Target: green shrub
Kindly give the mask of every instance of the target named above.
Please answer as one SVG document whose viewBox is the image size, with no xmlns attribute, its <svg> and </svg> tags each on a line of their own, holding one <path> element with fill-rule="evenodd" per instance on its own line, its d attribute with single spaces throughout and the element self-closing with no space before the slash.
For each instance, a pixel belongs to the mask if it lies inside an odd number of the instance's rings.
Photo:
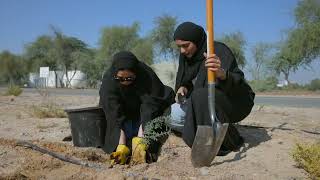
<svg viewBox="0 0 320 180">
<path fill-rule="evenodd" d="M 288 84 L 288 85 L 283 87 L 283 88 L 280 89 L 285 90 L 290 90 L 288 91 L 293 90 L 305 90 L 306 89 L 305 86 L 301 85 L 300 85 L 297 83 L 292 83 Z"/>
<path fill-rule="evenodd" d="M 308 86 L 308 89 L 313 91 L 320 90 L 320 79 L 315 79 L 313 80 L 312 80 Z"/>
<path fill-rule="evenodd" d="M 46 118 L 63 118 L 67 117 L 67 116 L 63 109 L 62 109 L 58 106 L 52 103 L 48 103 L 50 104 L 38 105 L 33 105 L 31 108 L 32 112 L 31 110 L 33 116 L 41 119 Z"/>
<path fill-rule="evenodd" d="M 9 85 L 7 90 L 5 94 L 6 95 L 8 95 L 19 96 L 23 91 L 19 86 L 15 85 Z"/>
<path fill-rule="evenodd" d="M 292 154 L 293 159 L 297 162 L 298 167 L 302 168 L 307 171 L 312 179 L 320 179 L 320 142 L 313 144 L 303 144 L 297 143 L 296 146 L 293 151 Z"/>
<path fill-rule="evenodd" d="M 154 142 L 161 142 L 165 140 L 167 138 L 171 131 L 168 125 L 168 124 L 170 117 L 168 116 L 161 116 L 154 119 L 147 123 L 144 129 L 144 139 L 145 143 L 149 145 L 153 143 Z"/>
<path fill-rule="evenodd" d="M 269 91 L 273 90 L 277 88 L 277 81 L 276 77 L 269 77 L 264 80 L 254 80 L 250 82 L 249 83 L 255 92 L 260 92 Z"/>
</svg>

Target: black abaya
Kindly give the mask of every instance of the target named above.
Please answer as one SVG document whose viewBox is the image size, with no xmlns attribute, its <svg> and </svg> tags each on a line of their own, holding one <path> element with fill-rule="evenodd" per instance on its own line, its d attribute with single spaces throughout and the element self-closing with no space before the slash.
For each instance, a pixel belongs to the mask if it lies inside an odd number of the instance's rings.
<svg viewBox="0 0 320 180">
<path fill-rule="evenodd" d="M 176 81 L 176 86 L 175 90 L 177 91 L 179 87 L 184 86 L 188 89 L 188 100 L 186 116 L 182 137 L 188 146 L 192 147 L 198 124 L 199 125 L 211 125 L 211 121 L 208 108 L 203 107 L 208 107 L 207 70 L 204 64 L 205 60 L 203 53 L 206 52 L 206 42 L 202 40 L 207 38 L 206 37 L 204 30 L 199 26 L 189 22 L 180 24 L 175 32 L 174 39 L 190 41 L 197 45 L 198 50 L 193 57 L 188 58 L 182 54 L 180 54 L 178 71 Z M 241 121 L 250 113 L 254 103 L 255 94 L 245 80 L 243 72 L 238 67 L 235 57 L 229 48 L 224 44 L 220 42 L 214 42 L 215 54 L 221 59 L 221 66 L 226 72 L 227 78 L 224 80 L 217 80 L 216 85 L 215 104 L 217 116 L 220 121 L 225 122 L 233 123 Z M 243 142 L 242 138 L 235 127 L 231 124 L 230 124 L 224 141 L 221 148 L 224 150 L 236 150 Z M 196 77 L 195 83 L 191 82 Z"/>
<path fill-rule="evenodd" d="M 164 85 L 157 76 L 152 69 L 142 62 L 140 62 L 131 52 L 123 51 L 116 54 L 113 58 L 113 62 L 111 67 L 105 74 L 102 81 L 102 85 L 99 92 L 100 98 L 99 104 L 104 110 L 106 117 L 107 126 L 105 138 L 105 143 L 103 148 L 108 154 L 114 151 L 118 144 L 120 133 L 120 129 L 125 121 L 131 120 L 134 121 L 140 121 L 143 127 L 151 120 L 163 114 L 164 110 L 174 102 L 174 93 L 172 88 Z M 130 86 L 123 86 L 113 78 L 118 70 L 129 69 L 136 74 L 136 79 Z"/>
</svg>

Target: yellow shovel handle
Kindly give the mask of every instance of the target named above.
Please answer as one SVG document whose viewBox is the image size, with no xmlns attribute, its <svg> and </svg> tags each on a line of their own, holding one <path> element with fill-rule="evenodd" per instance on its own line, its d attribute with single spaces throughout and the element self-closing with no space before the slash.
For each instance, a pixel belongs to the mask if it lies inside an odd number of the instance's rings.
<svg viewBox="0 0 320 180">
<path fill-rule="evenodd" d="M 212 54 L 214 54 L 214 40 L 213 23 L 213 0 L 206 0 L 206 6 L 207 26 L 207 36 L 208 34 L 207 43 L 208 47 L 207 51 L 207 55 Z M 208 69 L 207 75 L 208 73 L 208 84 L 216 83 L 215 82 L 216 80 L 215 73 L 209 70 Z"/>
</svg>

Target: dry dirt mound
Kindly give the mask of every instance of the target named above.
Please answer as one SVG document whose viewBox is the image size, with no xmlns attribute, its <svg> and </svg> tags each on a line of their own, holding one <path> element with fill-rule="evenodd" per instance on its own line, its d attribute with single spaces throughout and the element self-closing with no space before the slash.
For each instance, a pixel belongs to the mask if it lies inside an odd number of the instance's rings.
<svg viewBox="0 0 320 180">
<path fill-rule="evenodd" d="M 81 176 L 86 176 L 87 173 L 89 173 L 87 177 L 92 176 L 94 172 L 93 169 L 82 167 L 65 162 L 48 155 L 33 150 L 29 148 L 23 147 L 19 145 L 19 141 L 0 138 L 0 146 L 1 152 L 0 156 L 2 160 L 0 163 L 0 178 L 9 179 L 36 179 L 44 177 L 51 177 L 49 176 L 55 177 L 54 172 L 58 171 L 65 171 L 68 169 L 73 170 L 68 174 L 72 177 L 75 177 L 77 173 L 75 175 L 75 170 L 79 171 L 81 168 Z M 62 143 L 52 142 L 44 142 L 34 141 L 31 143 L 40 147 L 48 150 L 55 153 L 69 157 L 75 158 L 84 162 L 94 163 L 98 164 L 105 165 L 109 163 L 109 158 L 104 152 L 99 149 L 93 148 L 78 148 L 68 145 Z"/>
</svg>

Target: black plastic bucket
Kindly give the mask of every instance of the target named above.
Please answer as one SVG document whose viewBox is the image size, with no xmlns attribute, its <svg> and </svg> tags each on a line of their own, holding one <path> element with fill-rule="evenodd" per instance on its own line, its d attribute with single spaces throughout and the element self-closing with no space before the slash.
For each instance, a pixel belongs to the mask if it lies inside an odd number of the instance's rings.
<svg viewBox="0 0 320 180">
<path fill-rule="evenodd" d="M 65 109 L 65 112 L 67 112 L 71 128 L 72 139 L 73 141 L 74 146 L 83 147 L 102 147 L 104 143 L 104 140 L 106 128 L 106 124 L 105 115 L 103 109 L 100 107 L 84 107 L 86 108 Z"/>
</svg>

